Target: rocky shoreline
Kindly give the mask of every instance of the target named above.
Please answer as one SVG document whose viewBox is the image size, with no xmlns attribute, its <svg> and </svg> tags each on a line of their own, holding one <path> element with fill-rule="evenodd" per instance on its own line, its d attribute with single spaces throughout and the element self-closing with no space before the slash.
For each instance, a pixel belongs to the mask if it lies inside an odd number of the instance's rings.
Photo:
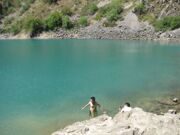
<svg viewBox="0 0 180 135">
<path fill-rule="evenodd" d="M 104 27 L 103 25 L 103 21 L 100 22 L 96 22 L 86 27 L 71 29 L 73 30 L 66 30 L 61 28 L 54 31 L 48 32 L 44 32 L 40 34 L 36 37 L 33 38 L 37 39 L 114 39 L 133 40 L 133 39 L 140 40 L 154 40 L 171 41 L 175 41 L 180 42 L 180 28 L 172 31 L 162 32 L 157 32 L 155 31 L 153 26 L 152 26 L 146 22 L 140 22 L 137 17 L 134 13 L 130 12 L 125 17 L 123 21 L 118 21 L 116 26 L 112 27 Z M 24 34 L 22 33 L 18 35 L 6 34 L 0 34 L 0 39 L 30 39 L 30 38 L 29 34 Z"/>
<path fill-rule="evenodd" d="M 102 115 L 98 117 L 80 122 L 77 122 L 60 130 L 53 133 L 51 134 L 54 135 L 173 135 L 179 135 L 180 133 L 180 114 L 176 114 L 166 113 L 163 115 L 159 115 L 143 111 L 141 108 L 134 108 L 129 112 L 121 112 L 117 113 L 114 117 L 111 117 L 105 114 Z"/>
<path fill-rule="evenodd" d="M 120 112 L 120 111 L 112 117 L 107 114 L 103 114 L 100 116 L 87 120 L 75 123 L 57 131 L 51 134 L 54 135 L 180 135 L 180 103 L 179 90 L 176 91 L 176 90 L 171 93 L 169 93 L 160 98 L 152 100 L 144 100 L 143 98 L 143 101 L 147 102 L 147 106 L 151 107 L 149 109 L 144 106 L 143 108 L 142 104 L 143 104 L 140 100 L 140 104 L 136 103 L 138 107 L 133 108 L 130 112 Z"/>
</svg>

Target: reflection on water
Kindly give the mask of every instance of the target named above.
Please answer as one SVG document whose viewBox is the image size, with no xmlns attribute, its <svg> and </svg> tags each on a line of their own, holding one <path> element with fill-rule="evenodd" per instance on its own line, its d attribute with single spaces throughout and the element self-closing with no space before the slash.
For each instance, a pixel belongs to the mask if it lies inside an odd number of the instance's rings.
<svg viewBox="0 0 180 135">
<path fill-rule="evenodd" d="M 161 98 L 177 91 L 176 95 L 179 95 L 180 65 L 180 46 L 173 43 L 169 46 L 170 43 L 160 46 L 158 42 L 132 41 L 104 40 L 17 40 L 4 40 L 0 42 L 0 128 L 1 134 L 8 135 L 12 133 L 15 135 L 48 135 L 59 128 L 75 121 L 88 119 L 88 109 L 84 111 L 80 110 L 81 106 L 88 102 L 90 96 L 96 96 L 98 100 L 109 114 L 113 115 L 118 111 L 118 107 L 127 101 L 131 102 L 133 106 L 139 106 L 148 111 L 154 111 L 161 106 L 156 105 L 156 100 L 162 100 Z M 157 111 L 165 111 L 169 108 L 165 108 Z"/>
</svg>

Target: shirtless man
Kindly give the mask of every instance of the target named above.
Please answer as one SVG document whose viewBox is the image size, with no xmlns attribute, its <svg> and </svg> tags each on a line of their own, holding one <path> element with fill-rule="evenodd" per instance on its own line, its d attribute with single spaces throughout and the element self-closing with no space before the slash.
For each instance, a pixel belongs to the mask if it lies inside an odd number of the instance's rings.
<svg viewBox="0 0 180 135">
<path fill-rule="evenodd" d="M 95 97 L 91 97 L 89 102 L 87 102 L 89 103 L 84 106 L 84 108 L 83 106 L 81 110 L 85 109 L 88 105 L 90 107 L 89 113 L 90 117 L 94 117 L 97 116 L 97 106 L 101 107 L 99 103 L 97 101 L 96 103 Z"/>
</svg>

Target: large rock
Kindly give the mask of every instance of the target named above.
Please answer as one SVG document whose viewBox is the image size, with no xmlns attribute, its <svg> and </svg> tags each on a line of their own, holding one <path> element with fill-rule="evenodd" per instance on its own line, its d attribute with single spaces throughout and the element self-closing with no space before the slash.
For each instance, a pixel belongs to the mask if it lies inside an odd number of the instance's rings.
<svg viewBox="0 0 180 135">
<path fill-rule="evenodd" d="M 172 39 L 173 38 L 180 39 L 180 28 L 172 31 L 168 31 L 161 34 L 160 37 L 162 39 Z"/>
<path fill-rule="evenodd" d="M 180 114 L 174 115 L 176 114 L 172 114 L 158 115 L 151 113 L 145 112 L 141 109 L 139 108 L 135 108 L 130 112 L 126 112 L 122 113 L 120 112 L 114 116 L 114 118 L 111 117 L 105 114 L 95 118 L 88 120 L 80 122 L 78 122 L 66 127 L 65 128 L 53 133 L 52 135 L 180 135 Z"/>
</svg>

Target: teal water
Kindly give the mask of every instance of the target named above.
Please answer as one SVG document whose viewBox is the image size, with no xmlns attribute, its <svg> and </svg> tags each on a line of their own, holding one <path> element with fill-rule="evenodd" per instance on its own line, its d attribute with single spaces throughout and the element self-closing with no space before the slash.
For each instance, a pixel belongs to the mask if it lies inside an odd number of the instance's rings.
<svg viewBox="0 0 180 135">
<path fill-rule="evenodd" d="M 176 43 L 165 43 L 141 41 L 100 40 L 1 40 L 0 43 L 0 135 L 48 135 L 54 131 L 68 124 L 78 120 L 83 120 L 88 118 L 88 109 L 81 111 L 80 108 L 88 102 L 90 96 L 96 96 L 98 101 L 109 114 L 113 114 L 117 112 L 119 106 L 128 100 L 134 107 L 137 101 L 143 98 L 154 98 L 162 95 L 174 89 L 180 90 L 180 46 Z"/>
</svg>

